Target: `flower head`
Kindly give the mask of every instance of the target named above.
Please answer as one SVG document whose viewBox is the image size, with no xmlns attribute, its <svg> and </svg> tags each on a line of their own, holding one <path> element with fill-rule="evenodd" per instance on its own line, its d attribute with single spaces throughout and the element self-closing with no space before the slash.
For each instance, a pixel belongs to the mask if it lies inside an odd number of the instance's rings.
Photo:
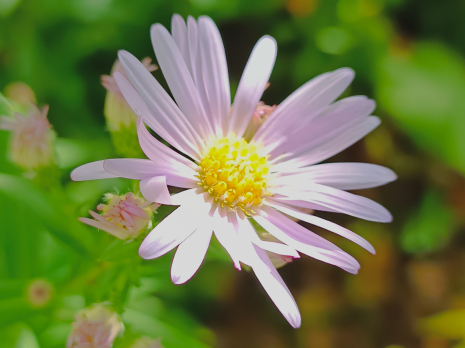
<svg viewBox="0 0 465 348">
<path fill-rule="evenodd" d="M 129 192 L 122 195 L 118 195 L 110 193 L 105 194 L 104 199 L 107 204 L 99 204 L 96 209 L 101 212 L 101 215 L 93 211 L 88 211 L 95 220 L 87 218 L 79 218 L 80 221 L 91 226 L 101 229 L 109 233 L 122 240 L 131 240 L 135 238 L 148 228 L 151 228 L 151 224 L 153 213 L 160 204 L 149 202 L 134 193 Z"/>
<path fill-rule="evenodd" d="M 118 314 L 116 313 L 107 306 L 103 304 L 94 304 L 94 305 L 78 312 L 75 317 L 75 320 L 72 324 L 72 330 L 67 341 L 67 348 L 110 348 L 113 346 L 113 342 L 117 335 L 124 331 L 124 326 Z"/>
<path fill-rule="evenodd" d="M 147 200 L 179 207 L 151 231 L 140 246 L 139 253 L 145 259 L 156 258 L 177 247 L 171 270 L 172 281 L 178 285 L 190 279 L 201 265 L 213 233 L 229 254 L 235 267 L 240 271 L 242 263 L 250 266 L 274 303 L 293 327 L 300 327 L 301 318 L 296 303 L 266 252 L 294 258 L 302 253 L 355 274 L 361 266 L 354 258 L 330 242 L 290 219 L 295 218 L 326 229 L 347 238 L 374 253 L 369 242 L 349 230 L 314 215 L 305 214 L 300 208 L 342 213 L 373 221 L 391 222 L 391 214 L 376 202 L 345 191 L 380 186 L 396 179 L 396 175 L 388 168 L 362 163 L 345 163 L 315 164 L 329 158 L 353 144 L 379 125 L 379 118 L 370 116 L 375 107 L 374 101 L 360 96 L 336 100 L 352 81 L 355 72 L 345 68 L 321 75 L 306 83 L 273 110 L 265 111 L 266 120 L 246 137 L 245 132 L 252 122 L 275 61 L 276 41 L 268 36 L 262 37 L 254 47 L 239 84 L 232 106 L 224 47 L 216 25 L 209 17 L 188 18 L 187 23 L 176 14 L 172 21 L 172 35 L 160 24 L 152 25 L 151 34 L 156 56 L 175 101 L 169 95 L 137 59 L 128 52 L 120 51 L 119 57 L 131 84 L 120 74 L 115 73 L 116 82 L 134 112 L 139 115 L 138 132 L 140 146 L 149 159 L 113 159 L 90 163 L 75 169 L 71 175 L 73 181 L 120 177 L 140 180 L 140 190 Z M 259 238 L 252 221 L 260 226 L 280 242 L 266 241 Z M 166 185 L 187 189 L 171 197 Z M 161 143 L 147 131 L 146 124 L 171 146 Z"/>
<path fill-rule="evenodd" d="M 35 170 L 41 167 L 45 167 L 54 163 L 54 151 L 53 144 L 55 135 L 47 118 L 48 106 L 44 106 L 42 109 L 38 109 L 35 105 L 31 105 L 31 110 L 27 116 L 25 116 L 19 113 L 15 113 L 13 117 L 0 116 L 0 129 L 11 131 L 10 154 L 12 162 L 26 170 Z"/>
</svg>

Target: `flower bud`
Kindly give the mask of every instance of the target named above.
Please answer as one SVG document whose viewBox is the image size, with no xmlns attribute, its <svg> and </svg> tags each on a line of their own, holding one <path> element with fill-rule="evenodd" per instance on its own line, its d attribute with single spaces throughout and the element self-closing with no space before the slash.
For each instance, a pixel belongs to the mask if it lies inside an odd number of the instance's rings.
<svg viewBox="0 0 465 348">
<path fill-rule="evenodd" d="M 54 146 L 55 135 L 47 118 L 48 106 L 45 106 L 40 110 L 33 104 L 27 117 L 19 113 L 15 113 L 13 117 L 0 116 L 0 129 L 6 130 L 11 132 L 10 150 L 10 158 L 13 163 L 26 170 L 31 171 L 50 166 L 55 163 Z"/>
<path fill-rule="evenodd" d="M 141 157 L 142 153 L 138 141 L 136 128 L 137 116 L 130 107 L 124 98 L 113 76 L 111 75 L 102 75 L 101 82 L 107 91 L 104 109 L 104 113 L 108 129 L 111 134 L 114 146 L 117 152 L 123 156 L 128 157 Z M 127 78 L 121 63 L 117 59 L 112 68 L 111 74 L 118 72 Z M 159 68 L 155 65 L 151 64 L 151 59 L 147 57 L 142 60 L 142 64 L 151 72 Z"/>
<path fill-rule="evenodd" d="M 53 297 L 54 291 L 53 287 L 51 283 L 44 279 L 36 279 L 28 285 L 26 293 L 27 299 L 31 306 L 35 308 L 42 308 L 46 306 L 50 301 Z"/>
<path fill-rule="evenodd" d="M 277 107 L 277 105 L 271 106 L 265 105 L 264 102 L 260 101 L 257 106 L 251 118 L 244 134 L 244 139 L 248 140 L 252 139 L 255 134 L 260 127 L 263 123 L 271 114 Z"/>
<path fill-rule="evenodd" d="M 138 236 L 144 231 L 151 228 L 152 224 L 152 220 L 153 212 L 161 205 L 152 203 L 137 195 L 130 192 L 122 195 L 117 195 L 109 193 L 105 194 L 104 199 L 107 204 L 99 204 L 96 209 L 101 212 L 101 215 L 93 211 L 88 211 L 95 220 L 87 218 L 79 218 L 80 221 L 91 226 L 98 228 L 107 232 L 122 240 L 132 240 Z"/>
<path fill-rule="evenodd" d="M 72 330 L 67 341 L 67 348 L 110 348 L 113 346 L 113 342 L 117 335 L 124 331 L 124 326 L 118 314 L 113 311 L 109 307 L 102 304 L 95 304 L 90 307 L 82 310 L 77 313 L 75 317 L 75 321 L 72 324 Z"/>
<path fill-rule="evenodd" d="M 283 267 L 285 265 L 293 261 L 293 257 L 291 256 L 284 255 L 278 254 L 268 251 L 266 251 L 273 265 L 277 268 Z M 272 235 L 268 233 L 264 232 L 266 233 L 261 233 L 259 236 L 261 240 L 271 242 L 279 243 L 284 244 Z"/>
</svg>

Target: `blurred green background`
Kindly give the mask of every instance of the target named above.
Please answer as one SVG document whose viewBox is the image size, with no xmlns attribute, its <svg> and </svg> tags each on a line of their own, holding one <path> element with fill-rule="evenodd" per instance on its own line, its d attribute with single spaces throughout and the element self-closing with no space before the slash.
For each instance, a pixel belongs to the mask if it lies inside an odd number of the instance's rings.
<svg viewBox="0 0 465 348">
<path fill-rule="evenodd" d="M 76 311 L 95 302 L 111 301 L 122 314 L 126 327 L 125 337 L 115 340 L 115 347 L 127 347 L 139 334 L 162 339 L 164 347 L 266 348 L 377 348 L 381 347 L 430 348 L 465 347 L 465 20 L 464 0 L 221 0 L 42 0 L 0 0 L 0 90 L 15 80 L 27 83 L 35 91 L 39 105 L 49 104 L 49 119 L 58 137 L 56 144 L 58 167 L 54 188 L 38 186 L 8 161 L 8 132 L 0 132 L 0 346 L 7 348 L 42 348 L 63 347 Z M 109 73 L 118 49 L 126 49 L 137 57 L 154 57 L 149 34 L 150 25 L 157 22 L 169 27 L 172 13 L 196 16 L 207 14 L 216 21 L 224 41 L 233 91 L 255 42 L 265 33 L 277 38 L 278 57 L 263 102 L 276 105 L 306 81 L 323 72 L 347 66 L 356 70 L 356 79 L 344 96 L 363 94 L 378 101 L 376 112 L 384 123 L 370 135 L 329 161 L 371 162 L 394 169 L 400 178 L 388 186 L 360 192 L 386 206 L 393 214 L 395 222 L 385 225 L 366 222 L 350 217 L 319 214 L 354 230 L 373 244 L 378 254 L 374 256 L 341 238 L 322 231 L 317 231 L 356 257 L 362 265 L 359 275 L 354 276 L 305 256 L 280 270 L 299 306 L 303 317 L 301 330 L 290 329 L 251 273 L 235 271 L 223 250 L 214 244 L 200 270 L 188 284 L 178 287 L 170 283 L 169 270 L 173 253 L 152 261 L 141 261 L 137 256 L 137 243 L 125 244 L 107 234 L 80 224 L 76 218 L 95 208 L 106 191 L 134 189 L 134 182 L 116 179 L 87 182 L 70 182 L 69 172 L 82 163 L 116 156 L 102 116 L 106 90 L 100 84 L 100 75 Z M 55 288 L 50 303 L 37 309 L 27 301 L 27 288 L 34 279 L 46 279 Z M 163 82 L 162 73 L 158 70 L 153 75 Z"/>
</svg>

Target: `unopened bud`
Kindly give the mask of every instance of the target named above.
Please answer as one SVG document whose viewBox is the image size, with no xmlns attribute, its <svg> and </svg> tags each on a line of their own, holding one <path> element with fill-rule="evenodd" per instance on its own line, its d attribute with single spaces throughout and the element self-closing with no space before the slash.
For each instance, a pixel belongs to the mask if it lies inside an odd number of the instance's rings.
<svg viewBox="0 0 465 348">
<path fill-rule="evenodd" d="M 118 153 L 126 157 L 141 157 L 142 153 L 138 141 L 136 128 L 137 116 L 130 107 L 124 98 L 112 74 L 117 71 L 127 78 L 121 63 L 117 59 L 114 64 L 110 75 L 102 75 L 101 80 L 102 85 L 106 88 L 107 92 L 104 109 L 104 113 L 106 120 L 108 130 L 110 131 L 115 148 Z M 148 71 L 152 72 L 158 68 L 156 65 L 151 64 L 151 59 L 147 57 L 141 61 Z"/>
<path fill-rule="evenodd" d="M 31 305 L 33 307 L 38 308 L 42 308 L 46 306 L 50 301 L 53 297 L 54 291 L 53 287 L 51 283 L 44 279 L 37 279 L 30 283 L 27 288 L 27 300 Z"/>
<path fill-rule="evenodd" d="M 113 342 L 117 335 L 122 333 L 124 330 L 124 326 L 118 314 L 104 304 L 95 304 L 90 307 L 82 310 L 77 313 L 75 317 L 75 321 L 72 324 L 72 330 L 67 341 L 67 348 L 110 348 L 113 346 Z"/>
<path fill-rule="evenodd" d="M 96 209 L 101 212 L 101 215 L 93 211 L 88 211 L 95 220 L 87 218 L 78 218 L 81 222 L 105 231 L 122 240 L 132 240 L 138 236 L 144 231 L 151 228 L 152 224 L 152 218 L 154 211 L 161 205 L 147 201 L 143 198 L 131 192 L 121 195 L 117 195 L 109 193 L 105 194 L 104 199 L 107 204 L 99 204 Z"/>
<path fill-rule="evenodd" d="M 255 134 L 260 127 L 277 107 L 277 105 L 271 106 L 265 105 L 264 102 L 260 101 L 257 106 L 248 125 L 244 134 L 244 139 L 248 140 L 252 139 Z"/>
<path fill-rule="evenodd" d="M 55 135 L 47 118 L 48 106 L 44 106 L 40 111 L 34 104 L 27 116 L 15 112 L 14 117 L 0 116 L 0 129 L 11 131 L 10 152 L 11 161 L 20 167 L 26 170 L 35 170 L 52 165 L 55 161 L 54 150 L 54 143 Z"/>
</svg>

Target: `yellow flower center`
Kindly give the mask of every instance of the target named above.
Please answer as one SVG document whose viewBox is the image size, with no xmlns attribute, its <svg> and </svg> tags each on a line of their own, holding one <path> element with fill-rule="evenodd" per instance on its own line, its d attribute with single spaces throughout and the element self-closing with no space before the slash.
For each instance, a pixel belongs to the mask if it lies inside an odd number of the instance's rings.
<svg viewBox="0 0 465 348">
<path fill-rule="evenodd" d="M 220 204 L 221 207 L 227 207 L 234 211 L 240 209 L 248 215 L 254 213 L 253 208 L 260 206 L 265 196 L 269 195 L 267 189 L 267 180 L 269 173 L 269 165 L 266 156 L 260 155 L 260 148 L 255 144 L 250 144 L 245 140 L 241 138 L 237 138 L 233 133 L 227 137 L 216 139 L 207 151 L 199 166 L 199 181 L 198 185 L 211 195 L 216 203 Z"/>
</svg>

